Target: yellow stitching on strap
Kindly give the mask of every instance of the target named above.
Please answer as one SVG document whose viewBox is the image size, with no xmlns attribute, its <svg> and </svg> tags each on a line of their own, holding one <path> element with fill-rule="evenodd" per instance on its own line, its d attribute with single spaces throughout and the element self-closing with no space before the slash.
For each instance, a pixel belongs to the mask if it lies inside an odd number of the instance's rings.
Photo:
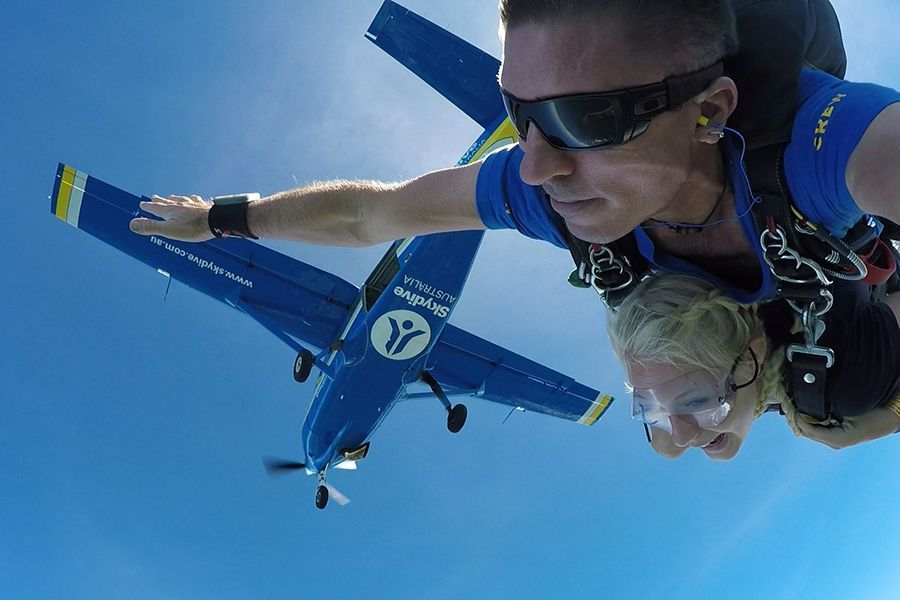
<svg viewBox="0 0 900 600">
<path fill-rule="evenodd" d="M 883 405 L 883 407 L 889 409 L 900 419 L 900 395 L 890 400 Z"/>
</svg>

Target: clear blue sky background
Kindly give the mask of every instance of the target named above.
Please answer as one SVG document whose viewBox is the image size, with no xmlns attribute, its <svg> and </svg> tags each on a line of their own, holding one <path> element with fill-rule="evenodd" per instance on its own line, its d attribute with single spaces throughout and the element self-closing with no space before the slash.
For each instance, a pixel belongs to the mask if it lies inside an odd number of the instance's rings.
<svg viewBox="0 0 900 600">
<path fill-rule="evenodd" d="M 59 160 L 139 194 L 273 192 L 302 182 L 339 176 L 394 180 L 452 164 L 478 133 L 477 127 L 362 37 L 381 0 L 274 2 L 33 2 L 7 7 L 0 28 L 0 75 L 6 83 L 0 113 L 6 267 L 0 281 L 3 315 L 0 325 L 0 595 L 4 598 L 457 598 L 622 598 L 719 596 L 733 598 L 895 598 L 900 585 L 899 445 L 894 438 L 840 452 L 794 437 L 774 415 L 760 420 L 737 460 L 717 465 L 696 453 L 673 463 L 654 455 L 627 414 L 621 372 L 607 350 L 599 301 L 562 283 L 570 261 L 565 253 L 507 232 L 489 234 L 452 322 L 622 398 L 593 429 L 533 414 L 517 414 L 501 425 L 506 409 L 471 400 L 468 426 L 458 437 L 447 433 L 438 401 L 401 404 L 374 437 L 371 454 L 356 473 L 335 472 L 330 480 L 354 500 L 349 506 L 315 510 L 310 478 L 268 479 L 260 465 L 262 454 L 296 455 L 311 388 L 291 381 L 292 353 L 253 322 L 175 282 L 166 302 L 164 277 L 49 215 L 47 195 Z M 850 57 L 849 78 L 900 87 L 900 6 L 891 0 L 837 0 Z M 496 8 L 487 0 L 446 3 L 408 0 L 408 6 L 497 55 Z M 360 283 L 383 252 L 272 244 L 286 253 Z"/>
</svg>

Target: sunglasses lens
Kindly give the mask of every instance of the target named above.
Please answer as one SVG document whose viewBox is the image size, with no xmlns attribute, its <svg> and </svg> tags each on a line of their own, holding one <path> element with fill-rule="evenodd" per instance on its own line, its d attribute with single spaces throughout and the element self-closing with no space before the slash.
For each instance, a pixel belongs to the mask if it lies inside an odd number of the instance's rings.
<svg viewBox="0 0 900 600">
<path fill-rule="evenodd" d="M 525 140 L 527 132 L 527 123 L 520 121 L 519 116 L 518 116 L 521 105 L 517 100 L 502 92 L 501 95 L 507 115 L 516 132 L 520 139 Z"/>
<path fill-rule="evenodd" d="M 619 122 L 615 103 L 608 99 L 593 97 L 570 97 L 557 100 L 551 106 L 547 106 L 547 125 L 545 129 L 544 121 L 540 121 L 541 129 L 552 143 L 570 148 L 592 148 L 616 143 Z"/>
<path fill-rule="evenodd" d="M 520 138 L 526 139 L 529 123 L 538 127 L 545 138 L 554 146 L 563 149 L 579 149 L 594 148 L 614 144 L 619 137 L 618 104 L 611 99 L 595 96 L 572 96 L 531 103 L 521 102 L 503 92 L 502 97 L 508 115 Z"/>
</svg>

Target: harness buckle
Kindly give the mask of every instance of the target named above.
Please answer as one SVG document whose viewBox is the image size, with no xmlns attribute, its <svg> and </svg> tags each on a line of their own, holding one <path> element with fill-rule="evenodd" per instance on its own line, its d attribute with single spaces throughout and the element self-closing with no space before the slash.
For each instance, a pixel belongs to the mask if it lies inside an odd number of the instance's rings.
<svg viewBox="0 0 900 600">
<path fill-rule="evenodd" d="M 628 288 L 637 282 L 636 274 L 624 260 L 617 257 L 608 246 L 593 243 L 589 248 L 590 272 L 586 274 L 591 286 L 602 296 L 607 293 L 620 291 Z M 611 279 L 609 276 L 610 272 L 615 272 Z"/>
<path fill-rule="evenodd" d="M 832 367 L 834 363 L 834 353 L 832 349 L 826 347 L 816 346 L 809 346 L 797 344 L 791 344 L 786 351 L 786 356 L 788 361 L 793 363 L 795 356 L 801 355 L 809 357 L 821 357 L 826 358 L 825 369 Z"/>
</svg>

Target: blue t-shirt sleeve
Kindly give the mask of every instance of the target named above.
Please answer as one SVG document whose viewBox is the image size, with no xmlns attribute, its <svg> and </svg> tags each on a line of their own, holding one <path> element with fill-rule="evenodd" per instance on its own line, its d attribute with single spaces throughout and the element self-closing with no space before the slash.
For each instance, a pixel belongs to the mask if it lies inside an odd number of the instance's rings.
<svg viewBox="0 0 900 600">
<path fill-rule="evenodd" d="M 553 212 L 540 187 L 530 186 L 524 183 L 518 175 L 523 153 L 517 146 L 510 146 L 494 152 L 486 157 L 479 171 L 476 186 L 476 204 L 481 220 L 488 229 L 514 229 L 529 237 L 546 241 L 562 248 L 568 247 L 560 228 L 561 218 Z"/>
<path fill-rule="evenodd" d="M 800 74 L 798 108 L 793 127 L 792 140 L 785 151 L 785 167 L 787 183 L 799 211 L 812 221 L 823 226 L 838 237 L 842 237 L 864 215 L 850 195 L 845 178 L 848 161 L 868 127 L 881 111 L 891 104 L 900 101 L 900 91 L 872 84 L 848 82 L 818 71 L 804 70 Z"/>
</svg>

